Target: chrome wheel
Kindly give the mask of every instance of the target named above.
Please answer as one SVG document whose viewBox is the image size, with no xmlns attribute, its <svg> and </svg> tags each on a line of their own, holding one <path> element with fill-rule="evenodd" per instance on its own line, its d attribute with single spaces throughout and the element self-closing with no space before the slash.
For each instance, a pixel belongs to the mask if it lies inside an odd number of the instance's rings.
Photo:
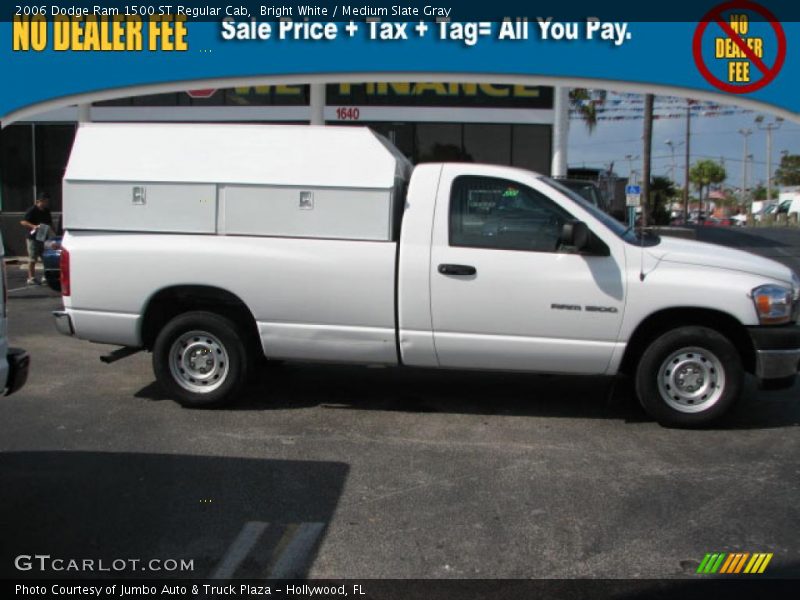
<svg viewBox="0 0 800 600">
<path fill-rule="evenodd" d="M 672 353 L 662 363 L 658 372 L 658 389 L 664 401 L 673 409 L 685 413 L 697 413 L 707 410 L 719 401 L 725 387 L 725 371 L 719 358 L 708 350 L 697 347 L 686 347 Z"/>
<path fill-rule="evenodd" d="M 169 366 L 172 377 L 183 388 L 194 393 L 207 393 L 217 389 L 224 383 L 229 371 L 229 360 L 227 352 L 224 346 L 217 337 L 207 332 L 195 330 L 180 335 L 172 344 L 169 354 Z"/>
</svg>

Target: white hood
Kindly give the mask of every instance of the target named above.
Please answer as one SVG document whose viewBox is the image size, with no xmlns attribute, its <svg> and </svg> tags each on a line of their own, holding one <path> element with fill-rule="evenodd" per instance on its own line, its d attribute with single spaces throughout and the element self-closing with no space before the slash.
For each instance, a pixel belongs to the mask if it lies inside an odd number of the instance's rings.
<svg viewBox="0 0 800 600">
<path fill-rule="evenodd" d="M 724 269 L 738 271 L 765 277 L 781 281 L 791 286 L 792 282 L 792 272 L 790 268 L 776 261 L 758 256 L 749 252 L 733 249 L 723 246 L 666 236 L 662 236 L 659 245 L 645 249 L 649 254 L 658 260 L 663 261 Z"/>
</svg>

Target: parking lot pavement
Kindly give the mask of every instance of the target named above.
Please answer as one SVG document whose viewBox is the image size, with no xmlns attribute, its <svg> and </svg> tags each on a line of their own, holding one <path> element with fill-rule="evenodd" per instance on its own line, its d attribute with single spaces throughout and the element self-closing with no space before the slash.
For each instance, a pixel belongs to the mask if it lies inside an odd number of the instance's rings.
<svg viewBox="0 0 800 600">
<path fill-rule="evenodd" d="M 49 289 L 37 287 L 13 292 L 9 304 L 10 341 L 32 353 L 31 374 L 26 388 L 0 402 L 0 515 L 2 576 L 41 575 L 13 570 L 14 556 L 39 553 L 66 558 L 192 559 L 195 577 L 219 573 L 263 577 L 287 572 L 315 577 L 692 577 L 706 552 L 774 552 L 767 574 L 800 576 L 799 387 L 779 392 L 758 392 L 750 381 L 743 401 L 718 427 L 699 431 L 666 430 L 648 419 L 623 387 L 612 391 L 604 379 L 288 364 L 265 370 L 233 408 L 191 412 L 164 398 L 153 380 L 148 354 L 141 353 L 108 366 L 97 359 L 110 348 L 57 335 L 48 314 L 61 303 Z M 10 287 L 16 290 L 19 274 L 12 271 Z"/>
</svg>

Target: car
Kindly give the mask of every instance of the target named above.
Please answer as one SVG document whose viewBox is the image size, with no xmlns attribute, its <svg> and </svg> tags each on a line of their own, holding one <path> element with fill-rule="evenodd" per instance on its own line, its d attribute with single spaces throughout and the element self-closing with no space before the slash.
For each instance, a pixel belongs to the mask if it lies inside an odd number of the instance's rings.
<svg viewBox="0 0 800 600">
<path fill-rule="evenodd" d="M 759 211 L 754 213 L 754 217 L 755 221 L 760 222 L 766 218 L 774 215 L 778 207 L 778 204 L 768 204 Z"/>
<path fill-rule="evenodd" d="M 689 224 L 696 225 L 702 225 L 707 217 L 704 211 L 695 210 L 690 212 L 689 217 Z"/>
<path fill-rule="evenodd" d="M 564 185 L 533 171 L 478 163 L 427 163 L 414 167 L 392 143 L 366 128 L 275 125 L 87 124 L 80 125 L 63 182 L 63 208 L 69 218 L 61 252 L 62 308 L 53 313 L 58 332 L 89 341 L 119 346 L 106 360 L 114 361 L 142 350 L 152 351 L 153 372 L 165 395 L 192 409 L 232 403 L 263 359 L 378 365 L 630 377 L 640 403 L 660 424 L 699 427 L 723 415 L 742 396 L 745 371 L 773 390 L 793 387 L 800 363 L 800 277 L 782 263 L 729 248 L 653 234 L 625 226 Z M 143 276 L 117 277 L 109 287 L 107 273 L 136 273 L 151 264 Z M 238 160 L 244 147 L 250 160 Z"/>
<path fill-rule="evenodd" d="M 789 215 L 793 213 L 800 213 L 800 195 L 795 195 L 795 197 L 791 197 L 781 200 L 776 211 L 776 215 L 784 214 Z"/>
<path fill-rule="evenodd" d="M 712 216 L 705 219 L 701 224 L 707 227 L 731 227 L 732 223 L 731 219 L 726 217 L 714 217 Z"/>
<path fill-rule="evenodd" d="M 44 276 L 48 286 L 55 291 L 60 292 L 61 290 L 60 272 L 61 246 L 61 236 L 52 240 L 48 240 L 45 244 L 45 248 L 42 254 L 42 258 L 44 269 Z"/>
<path fill-rule="evenodd" d="M 739 213 L 741 214 L 734 215 L 731 219 L 733 225 L 738 227 L 742 227 L 747 225 L 747 215 L 743 213 Z"/>
<path fill-rule="evenodd" d="M 26 384 L 30 363 L 30 357 L 24 349 L 9 347 L 7 336 L 7 279 L 2 240 L 0 237 L 0 263 L 3 275 L 0 279 L 0 390 L 5 396 L 17 391 Z"/>
</svg>

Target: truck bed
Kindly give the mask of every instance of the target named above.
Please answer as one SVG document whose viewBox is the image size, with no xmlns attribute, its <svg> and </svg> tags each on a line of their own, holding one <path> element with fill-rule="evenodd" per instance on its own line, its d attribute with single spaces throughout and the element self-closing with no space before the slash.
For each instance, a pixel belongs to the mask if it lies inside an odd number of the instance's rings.
<svg viewBox="0 0 800 600">
<path fill-rule="evenodd" d="M 237 296 L 250 308 L 260 331 L 267 357 L 396 364 L 394 280 L 397 244 L 392 242 L 201 235 L 188 235 L 77 231 L 68 233 L 64 241 L 72 258 L 72 295 L 64 298 L 66 307 L 71 309 L 76 331 L 91 341 L 133 346 L 141 346 L 141 318 L 149 299 L 160 291 L 173 286 L 208 286 L 225 290 Z M 158 265 L 144 270 L 143 265 Z"/>
</svg>

